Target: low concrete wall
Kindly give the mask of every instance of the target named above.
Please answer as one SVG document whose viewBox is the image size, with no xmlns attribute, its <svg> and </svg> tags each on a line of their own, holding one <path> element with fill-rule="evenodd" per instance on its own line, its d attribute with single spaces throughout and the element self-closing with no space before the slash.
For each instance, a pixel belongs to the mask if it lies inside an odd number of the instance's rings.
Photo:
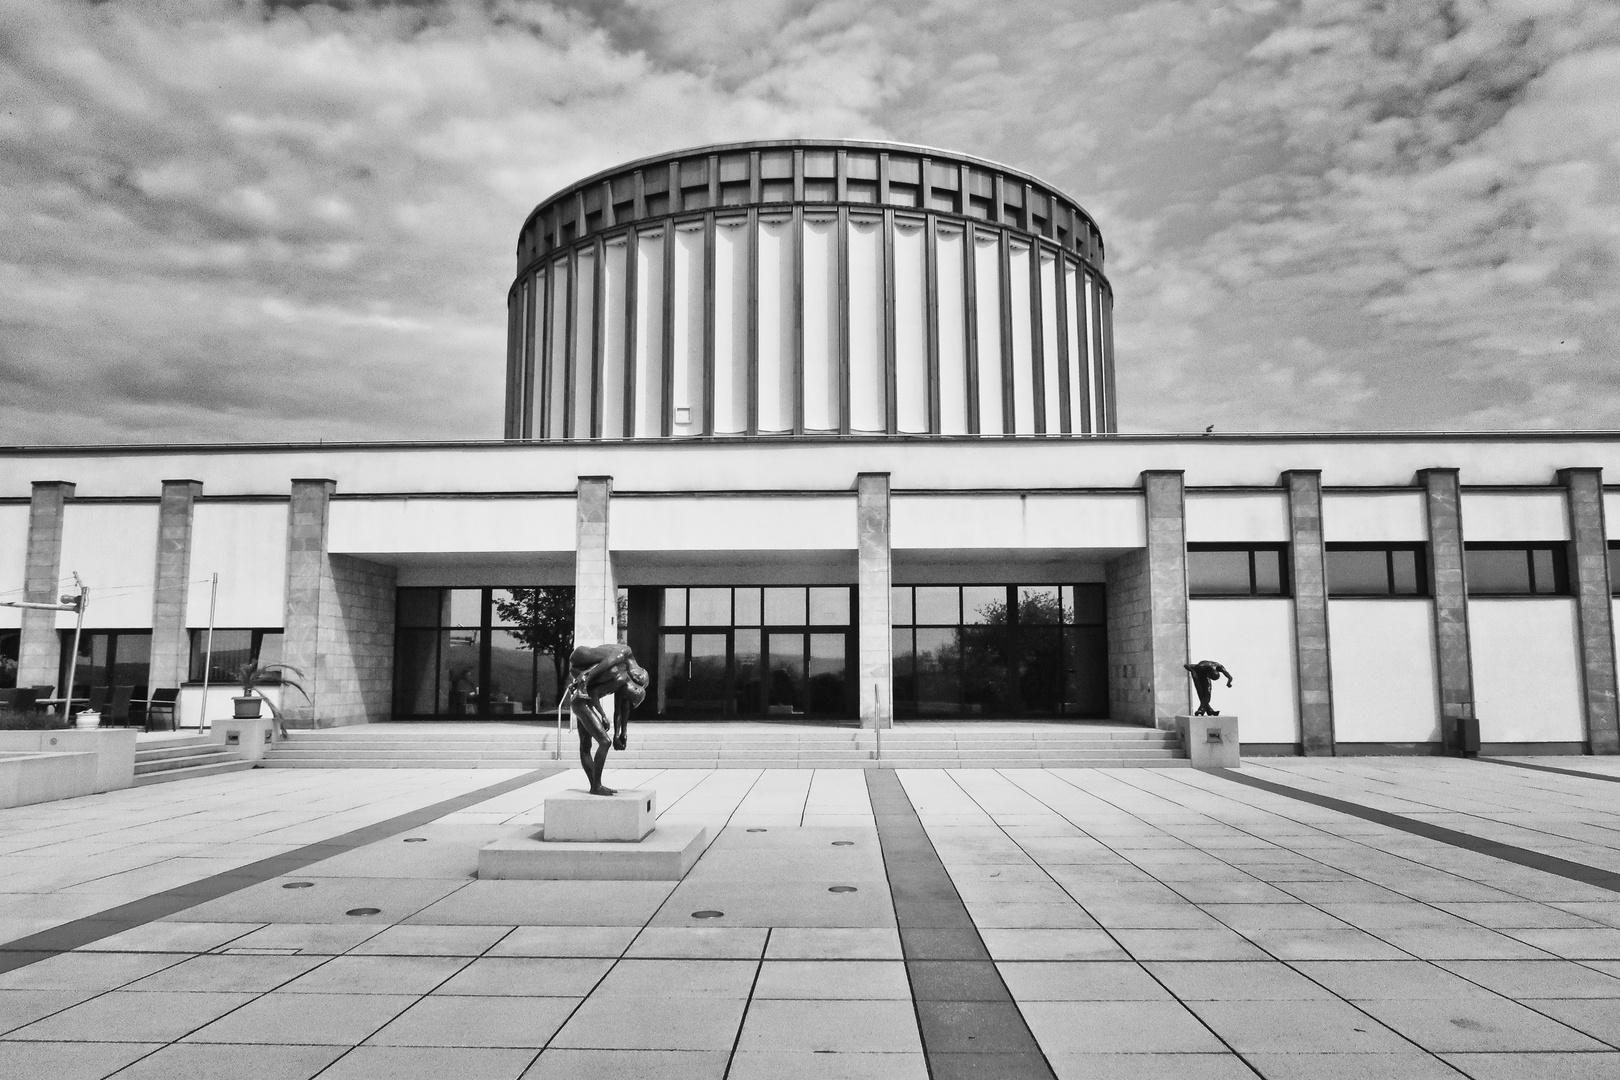
<svg viewBox="0 0 1620 1080">
<path fill-rule="evenodd" d="M 96 791 L 98 761 L 99 755 L 91 751 L 69 752 L 0 752 L 0 808 L 20 806 L 91 794 Z"/>
<path fill-rule="evenodd" d="M 63 729 L 0 731 L 0 753 L 88 753 L 94 755 L 95 763 L 93 792 L 102 792 L 127 788 L 133 786 L 137 731 L 126 728 L 108 728 L 91 730 Z"/>
</svg>

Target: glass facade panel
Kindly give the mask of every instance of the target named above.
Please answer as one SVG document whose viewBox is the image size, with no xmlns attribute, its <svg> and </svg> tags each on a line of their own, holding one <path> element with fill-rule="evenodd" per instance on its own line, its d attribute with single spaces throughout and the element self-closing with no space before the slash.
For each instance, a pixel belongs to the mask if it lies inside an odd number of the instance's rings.
<svg viewBox="0 0 1620 1080">
<path fill-rule="evenodd" d="M 441 590 L 434 588 L 400 588 L 396 592 L 398 625 L 403 628 L 435 628 L 439 625 Z"/>
<path fill-rule="evenodd" d="M 1424 591 L 1424 552 L 1408 549 L 1397 549 L 1390 552 L 1393 592 L 1397 595 L 1421 595 Z"/>
<path fill-rule="evenodd" d="M 725 713 L 728 695 L 728 633 L 693 633 L 689 636 L 688 653 L 688 676 L 686 708 L 694 713 L 715 714 Z"/>
<path fill-rule="evenodd" d="M 209 657 L 209 635 L 207 629 L 191 631 L 191 656 L 188 676 L 190 681 L 203 681 L 204 667 L 208 667 L 207 679 L 215 684 L 233 681 L 236 672 L 252 662 L 254 631 L 248 630 L 215 628 L 212 637 L 212 653 Z"/>
<path fill-rule="evenodd" d="M 435 630 L 402 630 L 396 637 L 394 676 L 394 710 L 397 715 L 413 716 L 437 714 L 446 710 L 438 697 L 439 651 L 439 632 Z"/>
<path fill-rule="evenodd" d="M 1536 594 L 1555 594 L 1561 591 L 1558 586 L 1557 575 L 1555 568 L 1554 554 L 1551 550 L 1537 548 L 1530 551 L 1534 587 Z"/>
<path fill-rule="evenodd" d="M 961 621 L 960 590 L 955 586 L 918 586 L 915 591 L 915 621 L 917 625 L 956 625 Z"/>
<path fill-rule="evenodd" d="M 912 587 L 895 587 L 891 589 L 891 622 L 895 625 L 913 624 L 914 620 L 912 616 Z"/>
<path fill-rule="evenodd" d="M 733 590 L 734 626 L 758 626 L 761 621 L 761 589 L 744 587 Z"/>
<path fill-rule="evenodd" d="M 1059 624 L 1064 620 L 1059 588 L 1055 586 L 1022 586 L 1017 588 L 1017 620 L 1022 625 Z"/>
<path fill-rule="evenodd" d="M 688 592 L 688 603 L 687 626 L 732 626 L 731 593 L 730 588 L 691 588 Z"/>
<path fill-rule="evenodd" d="M 1469 594 L 1496 595 L 1531 595 L 1530 563 L 1527 551 L 1522 548 L 1504 549 L 1484 549 L 1466 548 L 1465 553 L 1465 564 Z"/>
<path fill-rule="evenodd" d="M 661 636 L 661 646 L 658 665 L 657 686 L 657 703 L 659 713 L 678 714 L 686 710 L 689 665 L 685 633 L 666 633 Z"/>
<path fill-rule="evenodd" d="M 1386 550 L 1334 550 L 1330 548 L 1325 553 L 1329 594 L 1341 596 L 1381 596 L 1390 594 L 1389 558 Z"/>
<path fill-rule="evenodd" d="M 733 660 L 734 710 L 737 715 L 759 715 L 763 710 L 762 687 L 763 668 L 761 661 L 761 632 L 756 629 L 738 629 L 733 632 Z M 746 590 L 738 590 L 739 595 Z"/>
<path fill-rule="evenodd" d="M 481 589 L 448 589 L 449 617 L 446 625 L 458 627 L 480 627 L 483 622 L 483 597 Z"/>
<path fill-rule="evenodd" d="M 958 628 L 919 628 L 916 632 L 915 687 L 915 709 L 919 716 L 955 716 L 961 714 L 961 654 Z"/>
<path fill-rule="evenodd" d="M 483 632 L 474 629 L 459 628 L 442 632 L 441 649 L 443 653 L 445 669 L 443 677 L 448 686 L 441 692 L 447 697 L 447 711 L 452 716 L 476 716 L 479 711 L 478 705 L 482 659 Z"/>
<path fill-rule="evenodd" d="M 821 626 L 850 624 L 850 606 L 851 590 L 845 586 L 835 587 L 810 587 L 808 624 Z"/>
<path fill-rule="evenodd" d="M 1188 569 L 1189 593 L 1193 595 L 1250 595 L 1251 589 L 1249 552 L 1245 551 L 1195 551 L 1188 551 Z"/>
<path fill-rule="evenodd" d="M 962 621 L 966 624 L 1003 623 L 1007 622 L 1007 589 L 1003 586 L 964 586 L 962 590 Z"/>
<path fill-rule="evenodd" d="M 537 710 L 537 654 L 526 646 L 521 635 L 509 630 L 493 630 L 490 635 L 488 713 L 497 716 L 512 716 L 533 715 Z"/>
<path fill-rule="evenodd" d="M 573 591 L 570 587 L 547 586 L 476 589 L 410 589 L 398 591 L 394 686 L 394 714 L 401 717 L 450 717 L 454 718 L 530 716 L 556 708 L 573 627 Z M 283 637 L 280 631 L 255 632 L 260 663 L 274 662 L 279 656 Z M 439 629 L 409 625 L 429 621 L 430 610 L 444 613 Z"/>
<path fill-rule="evenodd" d="M 764 596 L 764 621 L 766 625 L 789 626 L 801 626 L 806 624 L 806 590 L 802 587 L 768 587 L 763 590 Z"/>
<path fill-rule="evenodd" d="M 842 633 L 815 633 L 809 635 L 808 676 L 809 712 L 820 715 L 837 715 L 846 711 L 847 681 L 846 635 Z"/>
<path fill-rule="evenodd" d="M 687 590 L 680 588 L 666 588 L 664 592 L 663 609 L 663 621 L 665 625 L 674 626 L 683 626 L 688 625 L 686 610 L 686 598 Z"/>
<path fill-rule="evenodd" d="M 805 633 L 776 633 L 767 634 L 767 714 L 771 716 L 801 715 L 805 712 L 806 694 Z"/>
<path fill-rule="evenodd" d="M 1273 549 L 1256 549 L 1253 553 L 1256 595 L 1283 595 L 1285 591 L 1284 585 L 1283 552 Z"/>
</svg>

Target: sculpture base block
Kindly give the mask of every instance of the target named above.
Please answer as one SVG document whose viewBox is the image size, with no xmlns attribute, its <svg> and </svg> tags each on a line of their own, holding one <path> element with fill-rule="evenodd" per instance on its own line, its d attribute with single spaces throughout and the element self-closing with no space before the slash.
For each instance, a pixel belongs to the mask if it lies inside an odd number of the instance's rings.
<svg viewBox="0 0 1620 1080">
<path fill-rule="evenodd" d="M 694 825 L 661 825 L 637 843 L 547 841 L 538 834 L 494 842 L 479 850 L 478 875 L 479 879 L 520 880 L 681 880 L 703 850 L 707 829 Z"/>
<path fill-rule="evenodd" d="M 543 840 L 551 841 L 636 843 L 654 831 L 656 815 L 656 792 L 650 789 L 624 789 L 611 796 L 592 795 L 582 790 L 571 790 L 547 797 L 544 801 Z"/>
<path fill-rule="evenodd" d="M 1235 768 L 1240 766 L 1240 747 L 1238 731 L 1238 716 L 1231 714 L 1224 714 L 1217 716 L 1177 715 L 1175 724 L 1192 765 L 1198 768 Z"/>
</svg>

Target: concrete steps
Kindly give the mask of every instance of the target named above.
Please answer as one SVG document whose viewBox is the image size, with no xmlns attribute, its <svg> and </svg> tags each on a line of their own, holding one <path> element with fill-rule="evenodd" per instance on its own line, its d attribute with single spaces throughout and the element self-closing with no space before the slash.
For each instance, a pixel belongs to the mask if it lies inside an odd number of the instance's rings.
<svg viewBox="0 0 1620 1080">
<path fill-rule="evenodd" d="M 984 729 L 901 728 L 883 732 L 881 761 L 872 731 L 850 728 L 733 729 L 716 726 L 682 728 L 645 725 L 631 728 L 631 750 L 610 755 L 611 768 L 853 768 L 1184 767 L 1188 761 L 1175 733 L 1137 727 L 1037 725 Z M 559 756 L 554 728 L 413 730 L 380 726 L 296 732 L 270 750 L 263 765 L 273 768 L 537 768 L 560 761 L 572 765 L 577 759 L 577 737 L 564 730 Z"/>
<path fill-rule="evenodd" d="M 134 787 L 252 769 L 252 763 L 238 759 L 236 755 L 207 735 L 188 738 L 166 739 L 159 743 L 142 746 L 137 744 Z"/>
</svg>

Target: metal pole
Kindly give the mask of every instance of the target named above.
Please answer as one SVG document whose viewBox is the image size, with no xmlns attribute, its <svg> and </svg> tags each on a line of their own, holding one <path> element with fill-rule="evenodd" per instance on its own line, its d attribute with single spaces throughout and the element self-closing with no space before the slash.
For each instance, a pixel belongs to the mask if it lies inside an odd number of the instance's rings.
<svg viewBox="0 0 1620 1080">
<path fill-rule="evenodd" d="M 875 683 L 873 687 L 874 699 L 874 730 L 876 741 L 876 757 L 878 761 L 882 761 L 882 744 L 881 740 L 882 722 L 882 713 L 880 692 Z"/>
<path fill-rule="evenodd" d="M 76 675 L 76 667 L 87 600 L 87 590 L 76 571 L 72 574 L 75 584 L 80 588 L 76 605 L 77 615 L 74 637 L 66 688 L 62 694 L 63 700 L 60 715 L 65 719 L 71 717 L 71 702 Z"/>
<path fill-rule="evenodd" d="M 216 571 L 212 577 L 209 617 L 205 648 L 205 659 L 202 694 L 198 728 L 199 732 L 205 730 L 207 705 L 210 681 L 212 646 L 217 596 L 218 575 Z"/>
</svg>

